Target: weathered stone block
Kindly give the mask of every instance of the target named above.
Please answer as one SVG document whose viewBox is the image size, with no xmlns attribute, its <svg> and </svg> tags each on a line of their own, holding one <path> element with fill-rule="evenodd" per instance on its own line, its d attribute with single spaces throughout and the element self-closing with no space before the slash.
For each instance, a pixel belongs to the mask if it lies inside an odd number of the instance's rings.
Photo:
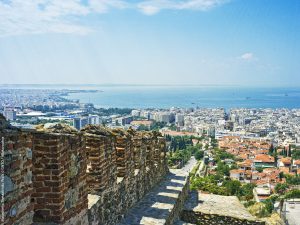
<svg viewBox="0 0 300 225">
<path fill-rule="evenodd" d="M 32 176 L 32 165 L 31 156 L 28 152 L 28 148 L 26 146 L 30 145 L 32 138 L 30 133 L 21 131 L 8 126 L 5 128 L 0 126 L 0 131 L 1 155 L 3 152 L 4 158 L 4 172 L 3 176 L 4 184 L 4 219 L 3 223 L 8 225 L 15 224 L 32 224 L 33 209 L 33 205 L 30 199 L 33 189 L 31 180 Z M 7 123 L 0 115 L 0 124 Z"/>
</svg>

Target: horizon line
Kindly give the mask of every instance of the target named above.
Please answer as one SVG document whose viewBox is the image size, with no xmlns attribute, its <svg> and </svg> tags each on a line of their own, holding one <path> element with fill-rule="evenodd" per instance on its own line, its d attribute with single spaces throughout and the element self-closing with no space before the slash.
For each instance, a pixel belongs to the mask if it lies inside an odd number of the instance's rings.
<svg viewBox="0 0 300 225">
<path fill-rule="evenodd" d="M 218 87 L 251 87 L 270 88 L 300 88 L 300 85 L 261 85 L 241 84 L 138 84 L 128 83 L 124 84 L 120 83 L 98 83 L 94 84 L 88 83 L 71 83 L 73 84 L 67 83 L 8 83 L 4 84 L 0 84 L 1 87 L 10 86 L 137 86 L 146 86 L 153 87 L 158 86 L 165 87 L 163 86 L 170 87 L 200 87 L 213 87 L 211 86 Z"/>
</svg>

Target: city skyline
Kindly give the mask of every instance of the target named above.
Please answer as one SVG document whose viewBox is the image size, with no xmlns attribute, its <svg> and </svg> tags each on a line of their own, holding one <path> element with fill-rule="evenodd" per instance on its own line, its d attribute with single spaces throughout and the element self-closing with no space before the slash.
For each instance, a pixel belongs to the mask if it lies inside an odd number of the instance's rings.
<svg viewBox="0 0 300 225">
<path fill-rule="evenodd" d="M 295 0 L 287 1 L 279 0 L 275 1 L 257 0 L 250 1 L 240 0 L 197 0 L 175 1 L 160 0 L 152 1 L 121 1 L 117 0 L 103 1 L 90 0 L 82 1 L 76 0 L 62 1 L 35 1 L 25 2 L 14 0 L 10 1 L 0 1 L 0 13 L 2 17 L 0 24 L 0 71 L 2 84 L 24 83 L 49 84 L 116 84 L 175 85 L 238 85 L 261 86 L 298 86 L 300 79 L 298 73 L 300 66 L 297 62 L 299 56 L 300 18 L 299 14 L 300 2 Z"/>
</svg>

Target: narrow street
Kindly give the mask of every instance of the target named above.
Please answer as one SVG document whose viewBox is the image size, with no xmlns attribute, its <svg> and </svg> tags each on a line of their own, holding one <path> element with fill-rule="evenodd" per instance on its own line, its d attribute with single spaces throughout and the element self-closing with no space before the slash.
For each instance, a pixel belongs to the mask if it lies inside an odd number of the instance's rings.
<svg viewBox="0 0 300 225">
<path fill-rule="evenodd" d="M 196 166 L 197 162 L 197 161 L 193 155 L 190 159 L 182 169 L 183 171 L 188 172 L 188 173 L 192 171 L 192 169 Z"/>
</svg>

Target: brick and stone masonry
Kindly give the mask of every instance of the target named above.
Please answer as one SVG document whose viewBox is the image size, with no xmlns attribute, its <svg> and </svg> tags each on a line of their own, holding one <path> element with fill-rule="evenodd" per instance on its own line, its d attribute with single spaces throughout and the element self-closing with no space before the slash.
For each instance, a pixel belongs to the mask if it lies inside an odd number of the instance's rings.
<svg viewBox="0 0 300 225">
<path fill-rule="evenodd" d="M 74 130 L 67 130 L 55 126 L 55 129 L 47 129 L 33 133 L 33 181 L 34 191 L 32 198 L 34 205 L 34 221 L 38 224 L 52 222 L 59 224 L 72 224 L 75 216 L 81 214 L 86 214 L 88 202 L 87 199 L 87 188 L 86 173 L 87 163 L 83 136 Z M 87 215 L 74 222 L 87 224 Z"/>
<path fill-rule="evenodd" d="M 95 194 L 100 193 L 114 186 L 117 182 L 117 170 L 116 161 L 115 140 L 115 136 L 108 130 L 102 128 L 102 127 L 90 125 L 82 130 L 84 134 L 86 142 L 85 144 L 85 148 L 87 156 L 87 174 L 88 194 Z"/>
<path fill-rule="evenodd" d="M 90 185 L 89 206 L 89 224 L 116 224 L 130 208 L 140 200 L 151 187 L 159 181 L 166 174 L 167 170 L 165 159 L 165 149 L 157 149 L 158 155 L 164 157 L 160 159 L 165 163 L 159 163 L 164 167 L 156 170 L 155 171 L 154 152 L 150 155 L 150 151 L 154 150 L 155 143 L 157 143 L 157 135 L 147 132 L 137 132 L 130 129 L 126 131 L 118 129 L 110 130 L 103 130 L 103 128 L 95 126 L 90 126 L 82 130 L 87 137 L 86 147 L 88 158 L 88 180 L 106 184 L 106 188 L 102 189 L 91 183 Z M 109 170 L 112 172 L 110 176 L 116 176 L 108 181 L 101 174 L 93 169 L 93 166 L 99 159 L 101 152 L 110 151 L 110 146 L 99 144 L 103 138 L 105 139 L 114 140 L 114 144 L 116 157 L 111 157 L 111 164 L 116 166 Z M 152 161 L 153 166 L 149 166 L 148 170 L 146 170 L 146 158 Z M 165 147 L 164 143 L 158 147 Z M 146 153 L 148 147 L 148 156 Z M 92 147 L 94 146 L 102 146 L 100 147 Z M 156 172 L 161 171 L 161 173 Z"/>
<path fill-rule="evenodd" d="M 4 178 L 5 216 L 4 224 L 29 225 L 57 225 L 116 224 L 131 207 L 135 204 L 158 182 L 163 178 L 167 171 L 165 152 L 165 139 L 155 132 L 137 132 L 130 129 L 126 131 L 118 129 L 111 130 L 103 127 L 90 125 L 79 132 L 68 126 L 58 124 L 51 127 L 40 126 L 35 130 L 21 130 L 11 127 L 7 121 L 0 114 L 0 134 L 5 140 L 3 145 L 5 160 Z"/>
<path fill-rule="evenodd" d="M 4 216 L 1 208 L 1 224 L 12 225 L 16 225 L 31 224 L 33 215 L 33 204 L 31 201 L 31 196 L 33 192 L 32 175 L 32 137 L 30 133 L 25 133 L 17 129 L 13 128 L 9 125 L 0 113 L 0 132 L 1 144 L 0 146 L 2 155 L 4 155 L 4 171 L 1 171 L 1 177 L 4 182 L 4 191 L 1 186 L 1 200 L 4 193 Z M 3 216 L 5 221 L 2 221 Z"/>
</svg>

